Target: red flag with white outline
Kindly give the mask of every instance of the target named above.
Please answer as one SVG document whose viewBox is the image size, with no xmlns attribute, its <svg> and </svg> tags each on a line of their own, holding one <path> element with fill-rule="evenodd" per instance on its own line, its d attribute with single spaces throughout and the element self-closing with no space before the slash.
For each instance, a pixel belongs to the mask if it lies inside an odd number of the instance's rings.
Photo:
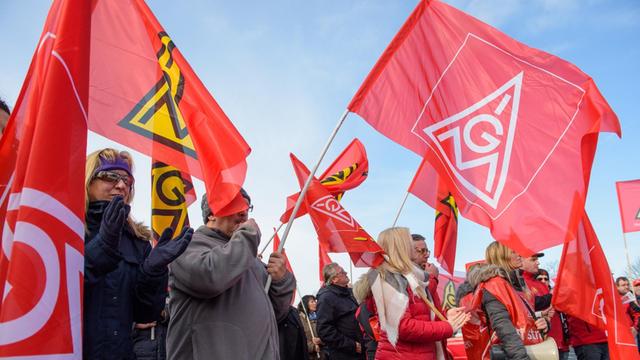
<svg viewBox="0 0 640 360">
<path fill-rule="evenodd" d="M 89 37 L 91 25 L 91 2 L 74 0 L 53 2 L 27 76 L 5 133 L 0 141 L 0 220 L 2 224 L 2 253 L 0 261 L 0 287 L 3 291 L 0 306 L 0 358 L 37 358 L 82 359 L 82 293 L 84 262 L 84 168 L 86 155 L 87 111 L 89 88 Z"/>
<path fill-rule="evenodd" d="M 626 181 L 616 182 L 616 188 L 618 197 L 619 207 L 623 231 L 624 233 L 640 231 L 640 180 L 634 180 L 630 181 Z"/>
<path fill-rule="evenodd" d="M 464 217 L 490 228 L 493 237 L 522 254 L 528 254 L 561 243 L 568 233 L 573 233 L 581 215 L 571 213 L 570 204 L 576 192 L 584 206 L 593 156 L 599 131 L 621 132 L 618 119 L 599 92 L 590 76 L 566 61 L 518 42 L 490 26 L 440 1 L 422 0 L 418 5 L 378 61 L 348 106 L 349 110 L 358 114 L 381 133 L 427 160 L 434 171 L 446 182 Z"/>
<path fill-rule="evenodd" d="M 348 252 L 355 267 L 377 267 L 383 260 L 383 250 L 359 224 L 342 206 L 338 201 L 315 177 L 311 183 L 304 199 L 308 211 L 317 233 L 320 242 L 327 252 Z M 309 170 L 291 153 L 292 163 L 301 188 L 310 174 Z"/>
<path fill-rule="evenodd" d="M 552 300 L 554 308 L 584 321 L 607 332 L 610 358 L 614 360 L 623 360 L 640 359 L 635 341 L 630 329 L 631 323 L 619 296 L 606 258 L 599 241 L 586 213 L 583 211 L 582 220 L 578 227 L 577 236 L 565 243 L 560 263 Z"/>
<path fill-rule="evenodd" d="M 322 185 L 333 195 L 340 201 L 345 191 L 355 188 L 365 180 L 368 174 L 368 158 L 363 144 L 356 137 L 327 168 L 320 177 Z M 284 223 L 288 222 L 299 195 L 299 193 L 287 196 L 287 208 L 281 216 L 280 221 Z M 297 218 L 306 214 L 307 210 L 303 203 L 296 215 Z"/>
</svg>

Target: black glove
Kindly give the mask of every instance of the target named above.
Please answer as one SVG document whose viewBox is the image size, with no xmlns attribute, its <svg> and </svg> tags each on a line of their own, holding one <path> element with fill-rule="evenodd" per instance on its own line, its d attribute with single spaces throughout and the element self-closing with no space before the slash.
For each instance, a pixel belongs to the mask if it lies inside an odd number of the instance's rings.
<svg viewBox="0 0 640 360">
<path fill-rule="evenodd" d="M 99 234 L 103 242 L 112 249 L 117 250 L 120 239 L 125 223 L 130 211 L 130 206 L 124 203 L 122 196 L 115 196 L 106 207 L 103 214 L 99 232 Z"/>
<path fill-rule="evenodd" d="M 157 244 L 152 250 L 142 266 L 145 273 L 149 275 L 156 276 L 164 274 L 167 270 L 167 266 L 184 252 L 191 240 L 194 230 L 188 227 L 183 228 L 182 232 L 175 240 L 171 240 L 172 228 L 168 227 L 163 232 Z"/>
</svg>

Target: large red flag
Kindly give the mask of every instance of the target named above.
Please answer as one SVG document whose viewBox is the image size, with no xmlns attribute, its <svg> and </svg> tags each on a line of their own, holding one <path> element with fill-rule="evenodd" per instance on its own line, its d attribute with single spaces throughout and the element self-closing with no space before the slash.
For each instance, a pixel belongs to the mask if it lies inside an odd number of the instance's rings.
<svg viewBox="0 0 640 360">
<path fill-rule="evenodd" d="M 365 180 L 368 174 L 368 160 L 364 146 L 356 137 L 341 153 L 328 168 L 324 171 L 320 177 L 322 185 L 333 195 L 340 200 L 345 191 L 355 188 Z M 281 223 L 288 222 L 299 195 L 299 193 L 287 196 L 287 208 L 280 218 Z M 295 218 L 306 215 L 307 210 L 303 202 Z"/>
<path fill-rule="evenodd" d="M 75 0 L 53 2 L 14 111 L 0 143 L 0 197 L 2 232 L 2 253 L 0 261 L 0 332 L 0 358 L 37 358 L 82 359 L 82 293 L 84 234 L 84 166 L 86 153 L 87 113 L 89 86 L 89 48 L 91 21 L 91 2 Z"/>
<path fill-rule="evenodd" d="M 365 231 L 359 224 L 341 205 L 338 201 L 315 177 L 309 187 L 304 200 L 317 233 L 319 241 L 327 252 L 348 252 L 354 265 L 358 267 L 377 267 L 383 260 L 383 250 Z M 292 163 L 301 188 L 310 175 L 310 171 L 291 153 Z"/>
<path fill-rule="evenodd" d="M 574 230 L 580 215 L 572 214 L 568 205 L 576 191 L 584 205 L 598 131 L 621 132 L 618 120 L 590 77 L 568 62 L 518 42 L 490 26 L 440 1 L 422 0 L 418 5 L 376 64 L 348 106 L 384 135 L 427 159 L 443 181 L 447 182 L 463 216 L 491 229 L 493 237 L 521 253 L 526 254 L 561 243 L 567 233 Z"/>
<path fill-rule="evenodd" d="M 155 160 L 175 167 L 186 173 L 204 180 L 212 212 L 221 215 L 232 213 L 239 209 L 224 209 L 237 195 L 246 175 L 246 161 L 250 148 L 196 75 L 169 36 L 142 0 L 125 0 L 121 1 L 97 1 L 93 10 L 91 38 L 91 75 L 89 129 L 150 156 Z"/>
<path fill-rule="evenodd" d="M 631 324 L 619 297 L 607 261 L 596 234 L 585 211 L 578 226 L 577 236 L 565 243 L 558 272 L 553 299 L 553 306 L 558 310 L 582 320 L 607 332 L 610 357 L 614 360 L 621 360 L 640 359 L 636 345 L 630 329 Z"/>
<path fill-rule="evenodd" d="M 151 225 L 152 235 L 154 243 L 158 241 L 164 229 L 171 227 L 174 231 L 172 237 L 177 237 L 185 226 L 189 226 L 188 207 L 196 200 L 196 196 L 192 181 L 190 176 L 181 172 L 175 167 L 158 162 L 152 162 L 151 175 Z"/>
<path fill-rule="evenodd" d="M 434 256 L 445 270 L 453 275 L 455 264 L 455 258 L 457 243 L 458 208 L 453 196 L 447 187 L 447 183 L 443 181 L 439 181 L 439 176 L 429 166 L 425 158 L 421 164 L 413 179 L 408 191 L 435 209 L 436 209 L 436 215 L 434 225 Z M 423 169 L 425 165 L 429 169 Z"/>
<path fill-rule="evenodd" d="M 620 213 L 623 231 L 624 233 L 640 231 L 640 180 L 616 182 L 616 186 L 619 204 Z"/>
</svg>

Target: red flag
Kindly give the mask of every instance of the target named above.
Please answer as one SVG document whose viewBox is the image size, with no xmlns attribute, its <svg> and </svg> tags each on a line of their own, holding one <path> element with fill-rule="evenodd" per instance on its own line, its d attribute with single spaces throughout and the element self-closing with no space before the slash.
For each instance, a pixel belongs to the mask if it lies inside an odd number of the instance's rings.
<svg viewBox="0 0 640 360">
<path fill-rule="evenodd" d="M 319 255 L 319 278 L 322 285 L 324 282 L 324 277 L 323 270 L 325 266 L 333 262 L 329 256 L 327 251 L 323 249 L 323 247 L 322 243 L 319 243 L 318 247 Z"/>
<path fill-rule="evenodd" d="M 428 168 L 428 164 L 424 158 L 421 164 L 413 179 L 408 191 L 435 209 L 436 209 L 436 216 L 434 226 L 434 255 L 442 267 L 448 272 L 453 274 L 455 263 L 455 258 L 457 243 L 458 207 L 450 191 L 448 190 L 446 182 L 440 181 L 438 175 L 431 169 L 422 169 L 426 165 Z"/>
<path fill-rule="evenodd" d="M 89 90 L 89 37 L 91 25 L 91 2 L 70 0 L 53 2 L 26 78 L 7 129 L 0 142 L 0 206 L 4 209 L 0 216 L 2 227 L 2 253 L 0 263 L 0 287 L 4 292 L 0 294 L 0 358 L 22 358 L 49 357 L 75 359 L 82 359 L 82 301 L 84 233 L 84 168 L 86 152 L 88 94 Z"/>
<path fill-rule="evenodd" d="M 89 129 L 150 156 L 155 160 L 174 166 L 186 173 L 204 180 L 211 209 L 216 214 L 234 199 L 244 181 L 246 173 L 246 161 L 250 148 L 196 75 L 178 49 L 147 6 L 142 0 L 123 1 L 98 1 L 93 9 L 91 39 L 91 80 Z M 227 213 L 233 213 L 236 209 L 228 209 Z"/>
<path fill-rule="evenodd" d="M 309 187 L 304 200 L 317 233 L 319 241 L 327 252 L 348 252 L 355 267 L 377 267 L 383 260 L 383 251 L 364 230 L 359 224 L 340 204 L 317 179 L 313 179 Z M 311 172 L 291 153 L 292 163 L 301 187 L 303 186 Z"/>
<path fill-rule="evenodd" d="M 195 202 L 196 198 L 195 192 L 191 178 L 188 174 L 184 174 L 174 167 L 160 162 L 152 162 L 151 193 L 151 223 L 152 237 L 155 245 L 163 231 L 168 227 L 174 228 L 173 238 L 177 237 L 185 226 L 189 226 L 188 210 L 188 206 Z"/>
<path fill-rule="evenodd" d="M 279 249 L 280 239 L 278 234 L 276 228 L 274 228 L 274 233 L 275 233 L 274 237 L 273 246 L 273 252 L 275 252 Z M 293 274 L 293 271 L 290 263 L 286 254 L 285 250 L 283 249 L 281 254 L 285 257 L 286 265 L 287 270 Z"/>
<path fill-rule="evenodd" d="M 616 182 L 616 186 L 619 204 L 620 213 L 623 231 L 624 233 L 640 231 L 640 180 L 634 180 L 632 181 Z"/>
<path fill-rule="evenodd" d="M 491 229 L 493 237 L 524 255 L 561 243 L 567 233 L 574 231 L 580 215 L 571 214 L 568 205 L 576 191 L 584 205 L 598 131 L 612 131 L 620 134 L 620 124 L 590 77 L 568 62 L 518 42 L 486 24 L 439 1 L 422 0 L 418 5 L 374 67 L 347 108 L 361 116 L 378 131 L 421 156 L 425 156 L 455 197 L 462 215 Z"/>
<path fill-rule="evenodd" d="M 344 192 L 360 185 L 366 178 L 368 174 L 368 160 L 364 146 L 356 137 L 323 173 L 320 177 L 322 185 L 333 195 L 340 200 Z M 287 208 L 279 220 L 283 223 L 288 222 L 299 195 L 299 193 L 295 193 L 287 198 Z M 303 203 L 296 216 L 296 218 L 306 214 L 307 210 Z"/>
<path fill-rule="evenodd" d="M 594 230 L 585 212 L 583 212 L 582 220 L 578 227 L 577 236 L 573 239 L 565 243 L 554 291 L 553 306 L 558 310 L 582 320 L 607 332 L 608 337 L 610 359 L 617 360 L 640 359 L 636 345 L 630 329 L 630 322 L 617 292 L 607 261 Z"/>
</svg>

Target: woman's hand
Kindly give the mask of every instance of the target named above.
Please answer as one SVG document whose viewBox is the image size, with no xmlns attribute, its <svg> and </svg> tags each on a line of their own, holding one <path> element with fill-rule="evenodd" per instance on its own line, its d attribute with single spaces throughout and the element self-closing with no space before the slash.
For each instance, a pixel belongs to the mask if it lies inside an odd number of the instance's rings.
<svg viewBox="0 0 640 360">
<path fill-rule="evenodd" d="M 106 207 L 103 214 L 101 225 L 99 231 L 99 235 L 104 243 L 111 248 L 117 250 L 124 225 L 130 211 L 129 205 L 125 204 L 122 196 L 114 196 Z"/>
<path fill-rule="evenodd" d="M 544 332 L 546 333 L 548 329 L 548 325 L 546 320 L 543 318 L 538 318 L 535 322 L 536 327 L 539 331 Z"/>
<path fill-rule="evenodd" d="M 464 312 L 464 308 L 453 308 L 447 311 L 447 320 L 453 329 L 454 334 L 458 330 L 463 326 L 464 326 L 471 316 L 469 313 Z"/>
<path fill-rule="evenodd" d="M 321 339 L 317 337 L 313 337 L 312 340 L 312 342 L 316 345 L 322 345 L 322 343 Z"/>
</svg>

